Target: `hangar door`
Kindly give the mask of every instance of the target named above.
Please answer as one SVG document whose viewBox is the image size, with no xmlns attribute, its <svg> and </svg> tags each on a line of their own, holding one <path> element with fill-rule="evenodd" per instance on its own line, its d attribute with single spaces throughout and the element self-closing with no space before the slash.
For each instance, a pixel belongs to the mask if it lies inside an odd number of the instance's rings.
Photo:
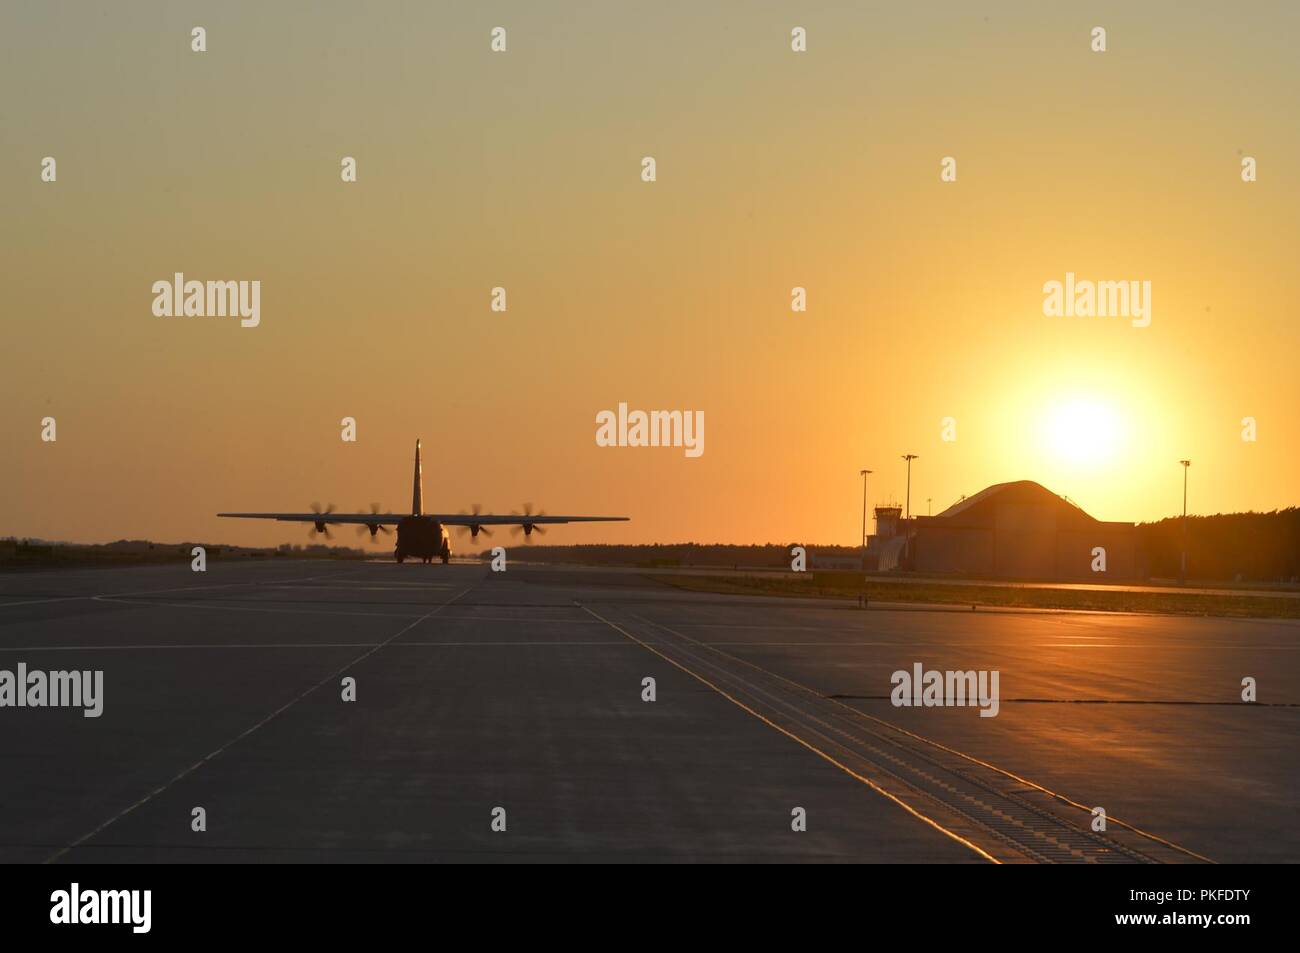
<svg viewBox="0 0 1300 953">
<path fill-rule="evenodd" d="M 1048 578 L 1056 576 L 1056 507 L 1050 504 L 1026 503 L 999 503 L 996 509 L 994 533 L 994 575 L 1018 578 Z"/>
</svg>

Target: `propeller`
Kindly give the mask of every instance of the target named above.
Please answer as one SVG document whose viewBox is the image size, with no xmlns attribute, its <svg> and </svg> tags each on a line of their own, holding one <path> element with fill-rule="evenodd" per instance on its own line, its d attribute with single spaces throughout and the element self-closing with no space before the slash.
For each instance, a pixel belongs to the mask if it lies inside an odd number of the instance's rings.
<svg viewBox="0 0 1300 953">
<path fill-rule="evenodd" d="M 378 532 L 382 532 L 386 534 L 391 534 L 392 530 L 387 526 L 377 523 L 370 524 L 358 524 L 356 528 L 357 534 L 359 536 L 369 532 L 372 541 L 376 541 Z M 371 502 L 370 509 L 372 515 L 376 516 L 380 516 L 380 504 Z"/>
<path fill-rule="evenodd" d="M 522 532 L 525 537 L 525 541 L 530 543 L 533 531 L 544 536 L 546 531 L 543 525 L 528 522 L 528 517 L 536 516 L 540 517 L 546 515 L 542 509 L 534 511 L 532 503 L 523 503 L 523 513 L 516 511 L 512 511 L 513 516 L 521 517 L 522 526 L 511 527 L 511 534 L 517 536 Z"/>
<path fill-rule="evenodd" d="M 314 539 L 323 534 L 327 540 L 332 540 L 333 537 L 329 529 L 329 525 L 323 522 L 317 522 L 313 526 L 310 532 L 310 537 Z M 334 512 L 336 506 L 332 503 L 327 504 L 323 509 L 318 501 L 311 504 L 311 511 L 318 515 L 327 515 Z"/>
<path fill-rule="evenodd" d="M 488 537 L 492 537 L 492 532 L 488 527 L 475 524 L 460 525 L 456 528 L 462 532 L 470 532 L 472 539 L 476 539 L 480 533 Z M 459 514 L 463 516 L 479 516 L 482 512 L 482 504 L 474 503 L 468 513 L 462 509 Z"/>
</svg>

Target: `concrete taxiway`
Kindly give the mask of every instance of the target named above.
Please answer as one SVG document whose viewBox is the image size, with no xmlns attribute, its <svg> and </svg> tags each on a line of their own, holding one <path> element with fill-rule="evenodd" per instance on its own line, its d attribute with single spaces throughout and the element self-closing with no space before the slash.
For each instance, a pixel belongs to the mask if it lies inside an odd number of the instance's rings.
<svg viewBox="0 0 1300 953">
<path fill-rule="evenodd" d="M 1300 778 L 1300 626 L 1293 622 L 1070 613 L 855 608 L 847 604 L 682 592 L 628 573 L 513 565 L 501 575 L 482 567 L 278 560 L 261 563 L 211 562 L 203 575 L 178 566 L 0 575 L 0 669 L 103 671 L 102 714 L 88 719 L 79 708 L 0 707 L 0 861 L 555 861 L 1243 862 L 1300 860 L 1296 783 Z M 919 664 L 934 670 L 998 670 L 1001 697 L 997 717 L 981 718 L 977 707 L 893 707 L 890 674 Z M 1257 679 L 1258 702 L 1240 703 L 1244 677 Z M 343 701 L 343 678 L 355 679 L 356 701 Z M 1106 811 L 1107 830 L 1093 831 L 1096 807 Z M 207 830 L 193 831 L 194 808 L 203 808 Z M 505 831 L 492 830 L 496 807 L 505 808 Z M 645 678 L 655 678 L 655 701 L 643 701 Z M 800 808 L 807 830 L 791 830 Z"/>
</svg>

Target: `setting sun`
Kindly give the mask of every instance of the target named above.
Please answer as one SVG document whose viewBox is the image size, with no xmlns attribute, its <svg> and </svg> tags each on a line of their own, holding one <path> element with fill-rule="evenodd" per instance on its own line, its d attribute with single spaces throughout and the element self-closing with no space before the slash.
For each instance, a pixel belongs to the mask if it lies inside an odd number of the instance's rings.
<svg viewBox="0 0 1300 953">
<path fill-rule="evenodd" d="M 1045 444 L 1057 458 L 1076 464 L 1097 465 L 1109 462 L 1115 455 L 1121 436 L 1121 424 L 1119 416 L 1113 407 L 1103 401 L 1091 398 L 1076 398 L 1059 404 L 1049 410 L 1045 426 Z"/>
</svg>

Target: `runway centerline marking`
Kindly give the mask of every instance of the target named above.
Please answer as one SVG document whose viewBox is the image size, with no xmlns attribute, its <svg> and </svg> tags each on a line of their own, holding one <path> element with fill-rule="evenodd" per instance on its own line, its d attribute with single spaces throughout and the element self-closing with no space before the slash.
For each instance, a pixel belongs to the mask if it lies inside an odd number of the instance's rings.
<svg viewBox="0 0 1300 953">
<path fill-rule="evenodd" d="M 57 851 L 43 862 L 47 864 L 57 860 L 137 809 L 216 758 L 243 739 L 251 735 L 297 703 L 329 682 L 375 653 L 475 587 L 471 586 L 461 590 L 449 600 L 438 605 L 385 640 L 375 644 L 366 651 L 326 676 L 262 719 L 129 806 L 79 838 Z"/>
</svg>

